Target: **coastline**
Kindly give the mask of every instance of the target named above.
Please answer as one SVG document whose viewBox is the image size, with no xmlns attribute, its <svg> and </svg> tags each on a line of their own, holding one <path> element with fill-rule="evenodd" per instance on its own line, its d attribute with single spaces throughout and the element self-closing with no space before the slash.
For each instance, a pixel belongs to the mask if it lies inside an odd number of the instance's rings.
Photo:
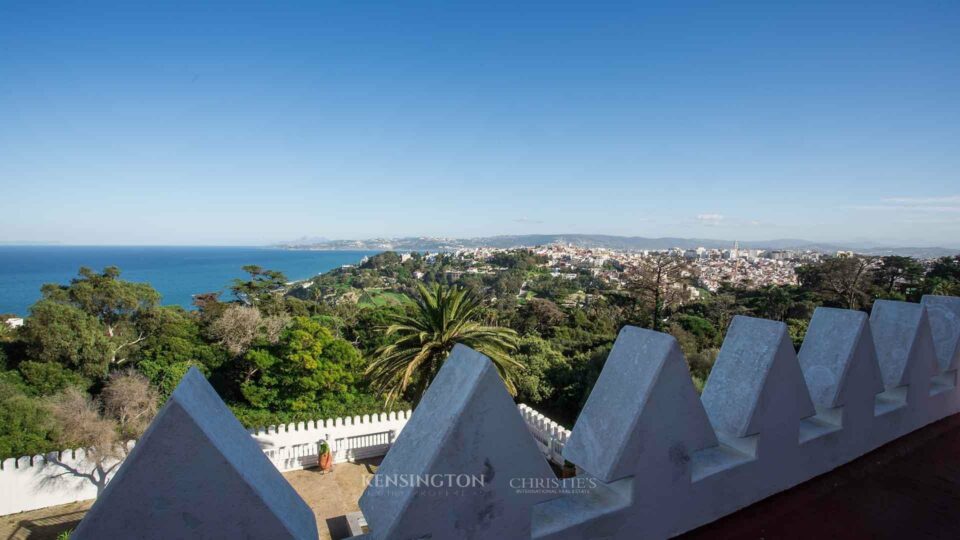
<svg viewBox="0 0 960 540">
<path fill-rule="evenodd" d="M 40 298 L 40 287 L 46 283 L 68 283 L 83 265 L 98 271 L 109 265 L 119 267 L 125 280 L 149 283 L 160 292 L 163 305 L 179 305 L 190 310 L 193 295 L 209 292 L 227 293 L 233 279 L 244 278 L 243 265 L 256 265 L 284 272 L 290 282 L 301 282 L 347 264 L 357 264 L 363 257 L 380 252 L 372 250 L 340 250 L 306 251 L 279 249 L 273 246 L 249 247 L 156 246 L 0 246 L 0 313 L 27 314 L 29 307 Z"/>
</svg>

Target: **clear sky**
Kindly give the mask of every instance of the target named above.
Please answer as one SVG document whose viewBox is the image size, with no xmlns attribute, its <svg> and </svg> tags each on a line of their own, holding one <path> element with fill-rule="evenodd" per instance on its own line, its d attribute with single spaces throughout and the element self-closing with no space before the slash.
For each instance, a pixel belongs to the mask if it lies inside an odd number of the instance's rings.
<svg viewBox="0 0 960 540">
<path fill-rule="evenodd" d="M 223 2 L 0 2 L 0 241 L 56 241 L 79 244 L 256 244 L 300 237 L 461 236 L 537 233 L 595 233 L 740 239 L 802 238 L 810 240 L 960 246 L 960 2 L 628 2 Z"/>
</svg>

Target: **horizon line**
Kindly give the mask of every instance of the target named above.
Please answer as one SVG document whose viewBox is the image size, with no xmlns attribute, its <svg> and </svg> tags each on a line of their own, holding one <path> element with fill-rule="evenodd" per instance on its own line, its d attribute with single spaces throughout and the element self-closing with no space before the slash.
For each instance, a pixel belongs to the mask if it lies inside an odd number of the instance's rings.
<svg viewBox="0 0 960 540">
<path fill-rule="evenodd" d="M 447 236 L 425 235 L 390 236 L 373 236 L 362 238 L 323 239 L 299 244 L 297 239 L 262 242 L 224 243 L 139 243 L 116 242 L 93 243 L 81 242 L 0 240 L 0 247 L 118 247 L 141 248 L 145 247 L 248 248 L 281 248 L 293 245 L 320 245 L 341 242 L 357 242 L 390 241 L 418 239 L 449 240 L 477 240 L 516 237 L 547 236 L 591 236 L 624 239 L 639 239 L 658 240 L 673 239 L 689 241 L 698 241 L 758 244 L 773 242 L 791 241 L 800 244 L 823 244 L 838 248 L 862 247 L 870 249 L 899 248 L 939 249 L 960 251 L 960 247 L 953 246 L 870 240 L 812 240 L 801 238 L 780 237 L 763 239 L 739 239 L 675 236 L 651 236 L 598 233 L 514 233 L 480 236 Z M 361 248 L 356 249 L 342 249 L 338 251 L 369 251 Z"/>
</svg>

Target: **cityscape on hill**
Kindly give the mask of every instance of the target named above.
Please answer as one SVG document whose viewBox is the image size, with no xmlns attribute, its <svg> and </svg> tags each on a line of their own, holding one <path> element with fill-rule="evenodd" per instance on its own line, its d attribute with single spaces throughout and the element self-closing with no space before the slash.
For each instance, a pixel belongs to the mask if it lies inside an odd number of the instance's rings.
<svg viewBox="0 0 960 540">
<path fill-rule="evenodd" d="M 748 249 L 779 250 L 803 252 L 834 253 L 840 251 L 850 251 L 866 255 L 897 255 L 921 258 L 930 258 L 954 255 L 960 253 L 960 248 L 942 247 L 883 246 L 874 244 L 842 244 L 820 243 L 797 239 L 780 239 L 749 241 L 665 237 L 655 238 L 582 234 L 524 235 L 507 235 L 471 238 L 410 237 L 400 238 L 375 238 L 359 240 L 334 240 L 305 237 L 292 241 L 278 243 L 276 246 L 290 249 L 349 250 L 452 251 L 475 248 L 511 248 L 532 247 L 553 244 L 563 244 L 586 248 L 602 248 L 627 251 L 686 249 L 730 249 L 736 244 Z"/>
</svg>

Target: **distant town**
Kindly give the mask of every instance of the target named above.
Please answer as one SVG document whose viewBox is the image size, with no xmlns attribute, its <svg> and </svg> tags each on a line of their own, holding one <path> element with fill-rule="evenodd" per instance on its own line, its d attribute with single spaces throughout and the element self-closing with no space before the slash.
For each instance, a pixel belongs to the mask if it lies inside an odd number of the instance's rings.
<svg viewBox="0 0 960 540">
<path fill-rule="evenodd" d="M 623 252 L 640 252 L 682 250 L 702 250 L 711 252 L 707 258 L 711 258 L 718 253 L 735 249 L 739 252 L 786 252 L 792 255 L 809 253 L 832 254 L 839 252 L 851 252 L 862 255 L 877 256 L 893 255 L 929 259 L 960 254 L 960 246 L 900 246 L 894 245 L 814 242 L 801 239 L 777 239 L 740 242 L 729 240 L 701 238 L 620 236 L 588 234 L 528 234 L 524 235 L 505 235 L 473 238 L 425 237 L 375 238 L 351 240 L 333 240 L 316 237 L 304 237 L 291 241 L 279 243 L 275 247 L 299 250 L 379 250 L 383 251 L 454 252 L 458 250 L 481 248 L 528 248 L 553 244 L 561 244 L 583 248 L 613 250 Z"/>
<path fill-rule="evenodd" d="M 698 287 L 714 293 L 723 285 L 752 289 L 775 285 L 797 285 L 797 276 L 795 270 L 800 265 L 818 262 L 826 255 L 815 251 L 741 249 L 737 243 L 729 249 L 708 248 L 628 251 L 602 248 L 588 248 L 567 244 L 557 243 L 529 248 L 530 252 L 545 261 L 541 267 L 547 270 L 550 276 L 573 281 L 586 273 L 615 290 L 625 287 L 632 277 L 648 267 L 649 259 L 660 256 L 683 262 L 683 266 L 673 276 L 681 278 L 683 283 L 693 283 L 693 287 L 683 287 L 689 300 L 696 300 L 700 295 Z M 445 254 L 449 262 L 455 263 L 443 273 L 447 281 L 456 282 L 466 276 L 490 276 L 506 270 L 496 265 L 499 256 L 511 255 L 516 249 L 483 247 L 470 249 L 461 249 Z M 426 253 L 424 257 L 428 263 L 436 260 L 438 253 Z M 422 271 L 413 271 L 413 279 L 423 279 L 426 274 Z M 839 251 L 833 256 L 852 256 L 852 252 Z M 413 256 L 409 253 L 401 253 L 401 263 Z M 523 297 L 526 292 L 522 286 L 518 297 Z M 367 263 L 368 257 L 361 261 L 361 266 Z M 393 283 L 382 283 L 388 288 Z"/>
<path fill-rule="evenodd" d="M 830 253 L 811 249 L 762 249 L 741 247 L 736 241 L 728 249 L 700 247 L 692 248 L 677 247 L 658 250 L 631 250 L 590 247 L 560 242 L 526 248 L 477 247 L 453 249 L 421 253 L 425 262 L 431 265 L 441 253 L 446 261 L 442 274 L 446 281 L 453 283 L 470 276 L 493 276 L 507 269 L 496 265 L 499 256 L 508 256 L 518 250 L 527 250 L 544 262 L 539 265 L 552 277 L 572 280 L 588 275 L 614 290 L 626 287 L 634 276 L 649 269 L 651 258 L 663 257 L 680 263 L 680 267 L 667 275 L 667 281 L 676 281 L 678 288 L 683 283 L 684 295 L 688 300 L 697 300 L 701 289 L 714 293 L 725 286 L 753 290 L 770 286 L 798 285 L 797 268 L 803 265 L 818 263 L 825 258 L 852 257 L 858 254 L 850 250 L 837 250 Z M 413 252 L 398 252 L 402 262 L 411 258 Z M 412 277 L 419 280 L 424 278 L 425 271 L 413 271 Z M 936 258 L 918 259 L 925 266 L 932 264 Z M 386 277 L 387 281 L 377 286 L 389 288 L 395 284 Z M 370 259 L 365 257 L 360 263 L 361 268 Z M 525 291 L 522 286 L 518 297 L 523 297 Z M 312 282 L 307 280 L 303 285 L 308 288 Z M 871 266 L 881 264 L 878 258 Z"/>
<path fill-rule="evenodd" d="M 624 277 L 640 267 L 645 258 L 664 254 L 684 259 L 689 265 L 687 271 L 699 286 L 712 292 L 717 291 L 722 283 L 749 288 L 754 288 L 772 285 L 792 285 L 797 283 L 795 268 L 802 264 L 819 261 L 822 256 L 820 252 L 778 250 L 742 249 L 736 244 L 730 249 L 710 249 L 702 247 L 691 249 L 676 248 L 660 251 L 645 250 L 634 252 L 603 249 L 586 249 L 569 245 L 554 244 L 533 250 L 536 254 L 547 256 L 552 273 L 565 273 L 572 276 L 578 269 L 589 268 L 593 274 L 609 282 L 619 285 L 624 284 Z"/>
</svg>

